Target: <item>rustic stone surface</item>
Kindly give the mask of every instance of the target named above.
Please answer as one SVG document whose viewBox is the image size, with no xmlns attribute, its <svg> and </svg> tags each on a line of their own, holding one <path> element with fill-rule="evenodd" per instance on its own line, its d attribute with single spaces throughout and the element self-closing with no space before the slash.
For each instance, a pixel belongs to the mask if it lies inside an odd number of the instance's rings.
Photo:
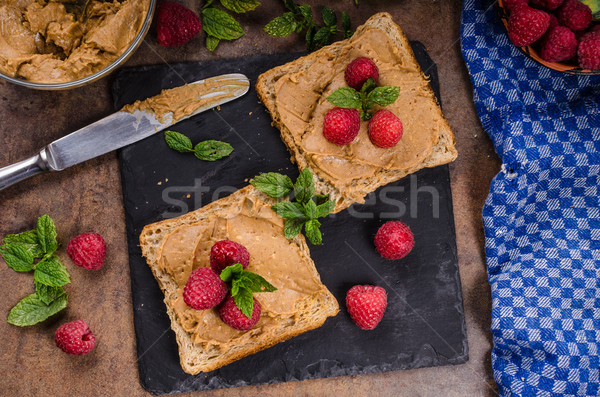
<svg viewBox="0 0 600 397">
<path fill-rule="evenodd" d="M 111 153 L 59 173 L 38 176 L 0 192 L 0 206 L 3 216 L 0 235 L 30 229 L 39 215 L 47 213 L 56 221 L 61 244 L 60 255 L 69 265 L 73 282 L 69 287 L 70 302 L 67 310 L 43 324 L 23 329 L 9 325 L 3 320 L 12 306 L 33 289 L 32 275 L 15 273 L 0 263 L 0 334 L 0 389 L 3 395 L 147 395 L 138 382 L 121 185 L 116 155 Z M 456 135 L 459 157 L 451 167 L 458 250 L 470 354 L 469 363 L 462 365 L 288 383 L 283 384 L 206 392 L 205 396 L 233 396 L 241 393 L 250 396 L 304 395 L 308 396 L 361 395 L 489 396 L 497 394 L 491 374 L 490 293 L 486 275 L 481 210 L 492 179 L 500 165 L 489 140 L 482 129 L 473 106 L 470 81 L 460 54 L 460 1 L 390 2 L 383 0 L 361 0 L 357 9 L 351 0 L 341 0 L 336 2 L 308 1 L 312 4 L 328 4 L 338 11 L 347 10 L 355 26 L 377 11 L 388 10 L 410 38 L 425 44 L 439 71 L 444 112 Z M 31 155 L 45 144 L 113 112 L 109 77 L 87 86 L 67 91 L 44 92 L 31 90 L 0 81 L 0 144 L 4 149 L 0 154 L 0 166 L 7 165 Z M 296 35 L 283 39 L 270 38 L 260 28 L 284 9 L 276 0 L 264 0 L 258 11 L 239 17 L 248 34 L 235 42 L 221 44 L 214 55 L 205 50 L 202 35 L 182 48 L 159 48 L 152 30 L 126 66 L 200 60 L 302 50 L 304 44 Z M 63 247 L 75 235 L 92 230 L 103 235 L 109 247 L 105 266 L 97 273 L 71 266 Z M 86 319 L 97 336 L 98 344 L 93 353 L 83 357 L 67 356 L 54 346 L 53 335 L 59 324 L 76 319 Z M 186 0 L 185 4 L 195 9 L 200 7 L 198 0 Z"/>
</svg>

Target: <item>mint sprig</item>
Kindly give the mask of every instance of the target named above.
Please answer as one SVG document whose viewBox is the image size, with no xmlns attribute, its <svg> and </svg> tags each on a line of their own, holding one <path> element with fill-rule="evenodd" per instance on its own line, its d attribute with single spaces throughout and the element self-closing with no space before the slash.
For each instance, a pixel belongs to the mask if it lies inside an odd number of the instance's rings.
<svg viewBox="0 0 600 397">
<path fill-rule="evenodd" d="M 206 34 L 206 46 L 209 51 L 213 52 L 217 47 L 221 40 L 236 40 L 245 34 L 244 30 L 240 24 L 228 11 L 238 14 L 246 13 L 253 10 L 261 4 L 256 0 L 220 0 L 220 4 L 224 9 L 219 8 L 214 0 L 209 0 L 205 2 L 201 14 L 202 28 Z"/>
<path fill-rule="evenodd" d="M 315 195 L 315 190 L 313 176 L 310 170 L 304 169 L 293 185 L 289 177 L 275 172 L 259 174 L 250 181 L 252 185 L 264 193 L 274 198 L 281 198 L 287 196 L 293 191 L 295 201 L 282 201 L 271 206 L 272 210 L 284 219 L 284 234 L 287 239 L 292 239 L 301 232 L 304 226 L 306 238 L 314 245 L 322 245 L 322 236 L 320 230 L 321 223 L 316 219 L 325 217 L 331 213 L 335 207 L 335 202 L 330 200 L 328 196 L 322 195 Z"/>
<path fill-rule="evenodd" d="M 4 244 L 0 246 L 0 253 L 9 267 L 18 272 L 27 272 L 34 271 L 34 283 L 36 292 L 22 299 L 10 312 L 6 322 L 19 326 L 28 326 L 43 321 L 66 307 L 68 299 L 67 293 L 62 287 L 70 282 L 70 276 L 66 268 L 55 253 L 58 247 L 56 227 L 52 219 L 47 214 L 38 218 L 36 229 L 16 234 L 6 235 L 3 239 Z M 42 259 L 35 264 L 35 259 Z"/>
<path fill-rule="evenodd" d="M 326 98 L 331 103 L 335 106 L 342 108 L 359 109 L 362 120 L 369 120 L 372 116 L 368 111 L 376 104 L 382 107 L 390 105 L 395 102 L 399 96 L 400 88 L 395 86 L 384 86 L 378 87 L 373 78 L 369 78 L 363 85 L 360 91 L 347 86 L 340 87 Z"/>
<path fill-rule="evenodd" d="M 238 263 L 227 267 L 221 272 L 220 277 L 224 282 L 229 283 L 230 287 L 230 291 L 236 305 L 246 317 L 251 318 L 252 316 L 254 304 L 253 293 L 268 292 L 272 292 L 278 290 L 261 276 L 252 272 L 244 270 L 242 264 Z"/>
<path fill-rule="evenodd" d="M 169 131 L 165 131 L 165 141 L 170 148 L 182 153 L 191 152 L 199 159 L 205 161 L 215 161 L 228 156 L 234 151 L 233 147 L 229 144 L 225 142 L 214 140 L 208 140 L 200 142 L 194 146 L 188 137 L 178 132 L 167 130 Z"/>
</svg>

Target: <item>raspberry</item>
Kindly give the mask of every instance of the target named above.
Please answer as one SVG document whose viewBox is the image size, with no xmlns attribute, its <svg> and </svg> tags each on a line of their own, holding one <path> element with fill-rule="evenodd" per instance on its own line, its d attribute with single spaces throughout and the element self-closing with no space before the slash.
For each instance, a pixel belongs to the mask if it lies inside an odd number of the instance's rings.
<svg viewBox="0 0 600 397">
<path fill-rule="evenodd" d="M 231 295 L 219 306 L 218 310 L 221 320 L 236 330 L 248 330 L 254 327 L 259 320 L 261 313 L 261 306 L 255 298 L 253 298 L 253 310 L 251 318 L 246 317 L 236 305 L 233 297 Z"/>
<path fill-rule="evenodd" d="M 95 347 L 95 337 L 86 322 L 82 320 L 79 320 L 67 323 L 60 326 L 55 333 L 55 342 L 57 347 L 58 347 L 68 354 L 81 355 L 87 354 Z"/>
<path fill-rule="evenodd" d="M 562 26 L 557 26 L 550 29 L 547 34 L 543 37 L 540 53 L 541 58 L 549 62 L 561 62 L 572 58 L 575 56 L 577 49 L 577 40 L 574 33 L 569 28 Z"/>
<path fill-rule="evenodd" d="M 400 140 L 403 134 L 403 126 L 401 120 L 395 115 L 391 111 L 383 109 L 375 113 L 375 114 L 368 124 L 368 130 L 371 141 L 374 145 L 383 148 L 387 148 L 395 146 Z"/>
<path fill-rule="evenodd" d="M 210 267 L 218 274 L 220 274 L 224 268 L 239 263 L 243 266 L 244 269 L 248 267 L 250 255 L 247 249 L 242 245 L 236 242 L 228 240 L 223 240 L 214 244 L 210 253 Z"/>
<path fill-rule="evenodd" d="M 600 69 L 600 31 L 592 31 L 594 32 L 589 32 L 582 36 L 579 42 L 577 52 L 579 64 L 581 68 L 593 70 Z"/>
<path fill-rule="evenodd" d="M 557 17 L 553 14 L 550 14 L 550 22 L 549 27 L 547 31 L 548 32 L 553 28 L 560 25 L 560 24 Z"/>
<path fill-rule="evenodd" d="M 101 235 L 94 233 L 86 233 L 77 236 L 70 240 L 67 246 L 67 253 L 76 265 L 85 269 L 94 270 L 99 270 L 105 261 L 106 247 L 105 242 Z"/>
<path fill-rule="evenodd" d="M 514 8 L 516 6 L 520 4 L 528 5 L 528 0 L 504 0 L 502 4 L 505 9 L 510 10 Z"/>
<path fill-rule="evenodd" d="M 345 145 L 351 143 L 356 137 L 360 129 L 360 116 L 357 109 L 333 108 L 327 112 L 324 118 L 323 130 L 323 134 L 326 139 L 331 142 L 338 145 Z"/>
<path fill-rule="evenodd" d="M 363 285 L 355 285 L 347 292 L 346 299 L 346 303 L 347 309 L 352 319 L 358 327 L 364 330 L 373 330 L 379 323 L 383 316 L 387 306 L 387 295 L 385 290 L 381 286 Z"/>
<path fill-rule="evenodd" d="M 374 62 L 370 58 L 364 57 L 360 57 L 353 60 L 346 68 L 344 76 L 348 85 L 356 90 L 360 90 L 365 82 L 371 77 L 378 83 L 379 73 L 378 68 Z"/>
<path fill-rule="evenodd" d="M 163 46 L 180 46 L 185 44 L 194 38 L 200 31 L 202 26 L 199 17 L 191 10 L 177 3 L 170 1 L 162 1 L 158 6 L 157 15 L 157 39 L 159 44 Z"/>
<path fill-rule="evenodd" d="M 225 283 L 214 270 L 209 267 L 202 267 L 193 271 L 187 281 L 183 291 L 183 301 L 189 306 L 197 310 L 206 310 L 214 307 L 223 301 L 228 291 L 227 285 Z"/>
<path fill-rule="evenodd" d="M 567 0 L 558 11 L 557 16 L 560 24 L 569 28 L 573 31 L 580 31 L 586 29 L 591 24 L 592 18 L 592 10 L 586 5 L 577 0 Z"/>
<path fill-rule="evenodd" d="M 509 38 L 513 44 L 520 47 L 532 44 L 542 37 L 549 27 L 550 21 L 550 16 L 543 11 L 534 9 L 526 5 L 517 5 L 512 11 L 508 20 L 508 34 Z"/>
<path fill-rule="evenodd" d="M 564 2 L 564 0 L 531 0 L 531 4 L 537 7 L 544 8 L 551 11 L 556 9 L 561 6 Z"/>
<path fill-rule="evenodd" d="M 376 247 L 381 256 L 390 260 L 395 260 L 403 258 L 414 248 L 414 237 L 409 227 L 405 224 L 399 221 L 389 221 L 380 227 L 375 236 L 374 241 Z"/>
</svg>

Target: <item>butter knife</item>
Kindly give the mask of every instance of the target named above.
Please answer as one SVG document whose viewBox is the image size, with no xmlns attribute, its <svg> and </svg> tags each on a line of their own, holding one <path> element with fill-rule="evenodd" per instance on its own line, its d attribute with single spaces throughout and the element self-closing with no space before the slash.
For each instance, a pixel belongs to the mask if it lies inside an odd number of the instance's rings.
<svg viewBox="0 0 600 397">
<path fill-rule="evenodd" d="M 27 159 L 0 169 L 0 190 L 34 175 L 48 171 L 60 171 L 72 166 L 131 144 L 150 136 L 167 128 L 178 122 L 225 103 L 236 99 L 247 93 L 249 89 L 249 80 L 244 74 L 226 74 L 198 81 L 189 84 L 204 84 L 209 81 L 207 92 L 202 94 L 197 100 L 208 100 L 192 113 L 183 117 L 173 120 L 173 113 L 168 113 L 159 120 L 153 112 L 149 111 L 136 110 L 132 113 L 119 111 L 57 140 L 44 147 L 39 153 Z"/>
</svg>

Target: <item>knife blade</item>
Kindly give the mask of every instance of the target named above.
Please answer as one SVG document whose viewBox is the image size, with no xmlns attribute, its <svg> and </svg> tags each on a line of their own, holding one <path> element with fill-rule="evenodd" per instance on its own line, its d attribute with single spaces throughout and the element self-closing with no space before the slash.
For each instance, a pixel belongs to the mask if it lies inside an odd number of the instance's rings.
<svg viewBox="0 0 600 397">
<path fill-rule="evenodd" d="M 132 112 L 119 111 L 74 132 L 47 145 L 38 154 L 20 162 L 0 169 L 0 190 L 31 176 L 46 171 L 60 171 L 72 166 L 131 144 L 150 136 L 167 128 L 178 122 L 220 105 L 236 99 L 247 93 L 249 89 L 249 80 L 244 74 L 227 74 L 197 81 L 189 84 L 203 84 L 210 88 L 196 100 L 206 101 L 191 113 L 175 120 L 172 112 L 159 118 L 151 111 L 137 109 Z"/>
</svg>

